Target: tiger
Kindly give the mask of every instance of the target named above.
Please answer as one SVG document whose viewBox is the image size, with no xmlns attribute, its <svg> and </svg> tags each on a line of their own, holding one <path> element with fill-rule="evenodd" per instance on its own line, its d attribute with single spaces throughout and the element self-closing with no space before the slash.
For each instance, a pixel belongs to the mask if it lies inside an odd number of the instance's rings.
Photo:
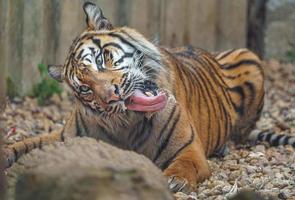
<svg viewBox="0 0 295 200">
<path fill-rule="evenodd" d="M 193 191 L 199 183 L 210 177 L 211 173 L 207 160 L 211 155 L 224 155 L 228 140 L 242 142 L 251 136 L 253 140 L 261 140 L 270 141 L 274 144 L 290 144 L 294 146 L 294 137 L 288 136 L 278 136 L 274 133 L 251 133 L 262 112 L 264 100 L 264 74 L 261 61 L 257 55 L 248 49 L 234 49 L 218 53 L 210 53 L 204 50 L 190 46 L 175 48 L 169 48 L 154 44 L 137 31 L 128 27 L 114 27 L 111 23 L 103 14 L 101 8 L 90 2 L 86 2 L 83 6 L 87 27 L 72 43 L 64 65 L 48 65 L 48 73 L 52 78 L 67 85 L 75 98 L 72 113 L 62 130 L 43 135 L 32 137 L 5 147 L 6 168 L 10 166 L 22 155 L 36 148 L 59 141 L 64 142 L 67 138 L 78 137 L 90 137 L 104 141 L 125 150 L 132 150 L 147 157 L 162 170 L 167 179 L 170 190 L 174 192 L 181 191 Z"/>
</svg>

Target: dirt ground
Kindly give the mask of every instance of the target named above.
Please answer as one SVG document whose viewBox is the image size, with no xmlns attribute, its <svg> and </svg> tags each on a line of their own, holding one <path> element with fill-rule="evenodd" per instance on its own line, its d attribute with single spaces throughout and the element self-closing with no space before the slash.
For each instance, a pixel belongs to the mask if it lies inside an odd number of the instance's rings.
<svg viewBox="0 0 295 200">
<path fill-rule="evenodd" d="M 248 145 L 236 145 L 230 144 L 230 154 L 222 158 L 210 158 L 209 163 L 213 173 L 212 177 L 199 185 L 197 191 L 189 196 L 182 193 L 175 194 L 180 199 L 222 199 L 229 197 L 237 192 L 245 189 L 254 190 L 266 197 L 272 197 L 275 199 L 295 199 L 295 152 L 294 148 L 290 146 L 270 147 L 266 144 L 259 144 L 254 146 Z M 6 121 L 5 142 L 9 144 L 37 134 L 47 133 L 53 130 L 61 128 L 64 124 L 67 117 L 74 105 L 72 101 L 65 92 L 61 97 L 55 95 L 51 100 L 51 104 L 42 107 L 37 105 L 37 101 L 28 97 L 23 99 L 15 98 L 9 102 L 4 114 L 0 119 Z M 280 63 L 275 60 L 271 60 L 264 63 L 266 76 L 266 86 L 265 107 L 261 118 L 257 124 L 257 129 L 261 130 L 272 129 L 279 133 L 289 134 L 295 136 L 295 64 Z"/>
</svg>

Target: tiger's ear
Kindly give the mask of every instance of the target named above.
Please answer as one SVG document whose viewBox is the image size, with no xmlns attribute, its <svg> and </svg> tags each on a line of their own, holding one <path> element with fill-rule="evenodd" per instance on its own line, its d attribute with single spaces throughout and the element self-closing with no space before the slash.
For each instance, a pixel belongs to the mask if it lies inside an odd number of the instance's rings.
<svg viewBox="0 0 295 200">
<path fill-rule="evenodd" d="M 63 69 L 63 65 L 48 65 L 47 70 L 48 68 L 48 73 L 50 76 L 51 77 L 56 80 L 60 82 L 62 82 L 64 79 Z"/>
<path fill-rule="evenodd" d="M 90 30 L 109 30 L 113 29 L 113 27 L 111 23 L 104 17 L 101 9 L 94 4 L 90 2 L 85 2 L 83 6 L 83 9 L 85 13 L 86 17 L 86 21 L 87 25 Z"/>
</svg>

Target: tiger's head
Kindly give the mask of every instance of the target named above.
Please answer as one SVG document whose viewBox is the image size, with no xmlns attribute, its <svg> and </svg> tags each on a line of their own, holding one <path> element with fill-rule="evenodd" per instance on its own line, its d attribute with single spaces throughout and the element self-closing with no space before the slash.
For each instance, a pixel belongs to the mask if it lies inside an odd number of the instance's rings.
<svg viewBox="0 0 295 200">
<path fill-rule="evenodd" d="M 103 15 L 102 10 L 92 3 L 86 2 L 83 7 L 86 17 L 87 29 L 78 37 L 74 40 L 65 63 L 63 66 L 52 65 L 48 66 L 50 76 L 59 81 L 65 81 L 79 101 L 93 112 L 110 116 L 124 113 L 128 110 L 143 112 L 155 112 L 164 108 L 166 104 L 167 98 L 165 94 L 159 91 L 156 81 L 158 74 L 162 67 L 161 55 L 157 47 L 147 40 L 140 34 L 134 30 L 126 27 L 115 28 Z"/>
</svg>

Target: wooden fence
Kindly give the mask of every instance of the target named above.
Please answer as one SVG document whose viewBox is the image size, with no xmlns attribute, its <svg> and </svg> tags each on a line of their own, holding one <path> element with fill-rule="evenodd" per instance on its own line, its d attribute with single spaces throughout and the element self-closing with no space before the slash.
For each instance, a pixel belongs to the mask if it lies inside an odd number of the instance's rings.
<svg viewBox="0 0 295 200">
<path fill-rule="evenodd" d="M 239 47 L 244 47 L 246 44 L 247 8 L 247 0 L 135 0 L 97 0 L 93 1 L 102 8 L 105 16 L 117 26 L 127 25 L 136 29 L 142 33 L 151 40 L 157 40 L 161 44 L 173 47 L 190 44 L 197 47 L 201 47 L 210 51 Z M 0 22 L 1 28 L 0 67 L 5 67 L 9 83 L 8 87 L 11 91 L 13 87 L 17 94 L 26 94 L 38 79 L 38 72 L 37 67 L 38 63 L 51 64 L 55 63 L 62 64 L 72 41 L 85 27 L 84 16 L 82 9 L 83 0 L 8 0 L 0 0 Z"/>
</svg>

